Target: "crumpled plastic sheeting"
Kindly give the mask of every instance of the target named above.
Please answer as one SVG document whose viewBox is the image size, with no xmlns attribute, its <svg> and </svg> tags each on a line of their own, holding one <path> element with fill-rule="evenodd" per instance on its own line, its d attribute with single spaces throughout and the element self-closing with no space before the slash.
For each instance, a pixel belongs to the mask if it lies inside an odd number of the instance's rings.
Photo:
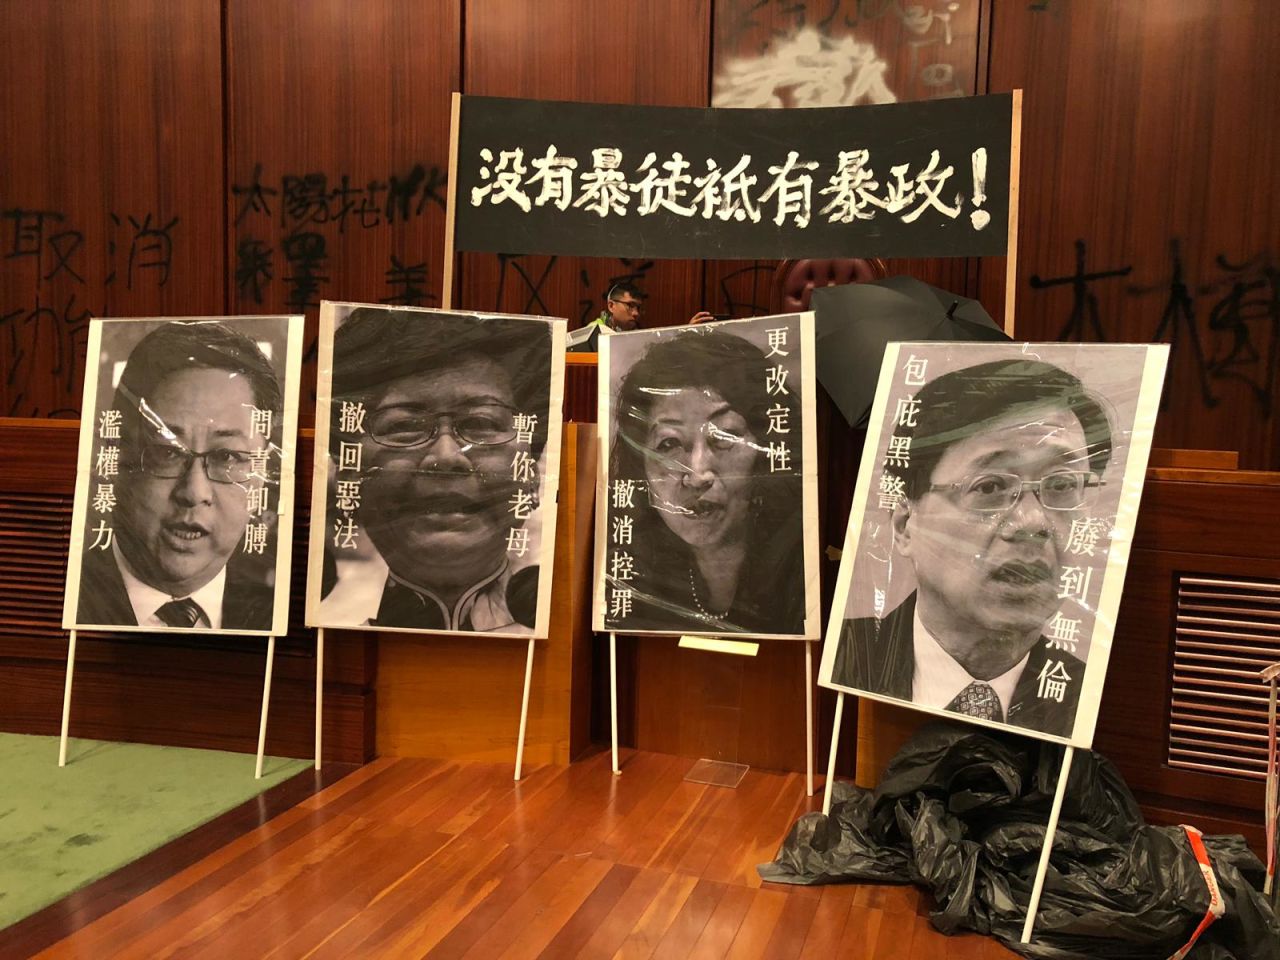
<svg viewBox="0 0 1280 960">
<path fill-rule="evenodd" d="M 1019 944 L 1062 757 L 1060 746 L 938 721 L 924 726 L 894 758 L 875 792 L 837 782 L 830 817 L 810 812 L 796 822 L 772 863 L 757 868 L 765 881 L 814 885 L 852 880 L 917 884 L 931 891 L 936 905 L 929 919 L 943 933 L 971 930 L 994 936 L 1026 957 L 1059 959 L 1168 958 L 1188 941 L 1209 907 L 1208 888 L 1182 828 L 1147 826 L 1127 785 L 1107 760 L 1094 752 L 1076 750 L 1031 943 Z M 1189 956 L 1195 960 L 1280 960 L 1280 921 L 1259 892 L 1264 868 L 1239 836 L 1205 836 L 1204 842 L 1222 890 L 1226 911 L 1200 938 Z"/>
</svg>

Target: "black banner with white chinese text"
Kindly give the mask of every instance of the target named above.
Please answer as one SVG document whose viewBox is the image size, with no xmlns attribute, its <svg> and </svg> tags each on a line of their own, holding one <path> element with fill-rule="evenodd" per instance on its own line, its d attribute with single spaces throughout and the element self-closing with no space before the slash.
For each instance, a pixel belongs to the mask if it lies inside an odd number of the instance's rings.
<svg viewBox="0 0 1280 960">
<path fill-rule="evenodd" d="M 456 249 L 487 252 L 701 259 L 860 256 L 925 257 L 1007 254 L 1014 96 L 1000 95 L 914 103 L 788 110 L 668 108 L 475 97 L 463 97 L 459 129 Z"/>
</svg>

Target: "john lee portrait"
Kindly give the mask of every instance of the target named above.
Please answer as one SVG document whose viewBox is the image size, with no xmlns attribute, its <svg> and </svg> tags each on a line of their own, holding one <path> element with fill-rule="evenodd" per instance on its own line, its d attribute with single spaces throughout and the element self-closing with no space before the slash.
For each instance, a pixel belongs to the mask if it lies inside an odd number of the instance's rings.
<svg viewBox="0 0 1280 960">
<path fill-rule="evenodd" d="M 1164 349 L 1137 345 L 891 344 L 886 353 L 824 652 L 821 681 L 830 686 L 1087 746 L 1091 742 L 1163 374 Z"/>
</svg>

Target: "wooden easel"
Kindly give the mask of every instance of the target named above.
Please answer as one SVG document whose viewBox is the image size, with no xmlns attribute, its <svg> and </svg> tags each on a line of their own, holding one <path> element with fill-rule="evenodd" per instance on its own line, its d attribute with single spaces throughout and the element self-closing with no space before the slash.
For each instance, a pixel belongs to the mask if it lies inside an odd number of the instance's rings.
<svg viewBox="0 0 1280 960">
<path fill-rule="evenodd" d="M 58 763 L 59 767 L 65 767 L 67 762 L 70 717 L 77 638 L 77 631 L 73 629 L 69 631 L 68 655 L 65 676 Z M 261 779 L 263 774 L 265 746 L 276 638 L 272 634 L 268 639 L 257 749 L 255 764 L 255 779 Z M 316 769 L 320 768 L 320 709 L 319 692 L 321 672 L 320 661 L 318 656 L 317 669 L 316 755 Z"/>
<path fill-rule="evenodd" d="M 1039 861 L 1020 942 L 1027 944 L 1030 940 L 1048 866 L 1074 754 L 1074 747 L 1067 745 L 1065 749 Z M 823 814 L 829 816 L 835 775 L 835 768 L 845 697 L 844 691 L 838 691 L 832 731 L 822 809 Z"/>
<path fill-rule="evenodd" d="M 1269 687 L 1267 734 L 1267 764 L 1264 806 L 1264 821 L 1266 844 L 1266 876 L 1263 893 L 1272 897 L 1272 905 L 1276 906 L 1276 891 L 1275 879 L 1277 858 L 1280 854 L 1280 797 L 1280 753 L 1277 742 L 1277 702 L 1280 685 L 1280 661 L 1260 671 L 1260 677 Z"/>
</svg>

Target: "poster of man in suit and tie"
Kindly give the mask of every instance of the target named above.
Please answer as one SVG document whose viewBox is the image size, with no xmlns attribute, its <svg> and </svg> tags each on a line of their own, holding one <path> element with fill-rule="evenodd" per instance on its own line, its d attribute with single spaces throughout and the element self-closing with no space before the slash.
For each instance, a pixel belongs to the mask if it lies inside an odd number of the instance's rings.
<svg viewBox="0 0 1280 960">
<path fill-rule="evenodd" d="M 1091 744 L 1167 357 L 1163 345 L 933 343 L 891 344 L 887 346 L 826 639 L 819 681 L 836 689 L 1085 747 Z"/>
<path fill-rule="evenodd" d="M 247 634 L 282 634 L 287 620 L 294 458 L 301 355 L 302 316 L 225 317 L 221 318 L 93 320 L 88 339 L 85 392 L 63 627 L 140 631 L 194 631 Z"/>
</svg>

